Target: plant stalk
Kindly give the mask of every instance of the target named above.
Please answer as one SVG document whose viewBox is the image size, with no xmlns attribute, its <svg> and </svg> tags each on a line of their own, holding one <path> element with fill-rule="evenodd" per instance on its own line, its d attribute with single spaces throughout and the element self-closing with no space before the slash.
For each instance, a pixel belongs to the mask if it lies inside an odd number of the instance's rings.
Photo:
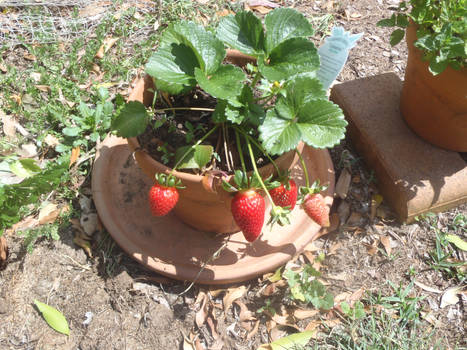
<svg viewBox="0 0 467 350">
<path fill-rule="evenodd" d="M 258 179 L 262 187 L 270 201 L 270 202 L 274 209 L 275 205 L 274 202 L 262 179 L 258 171 L 256 163 L 251 145 L 250 140 L 246 137 L 245 137 L 251 161 L 254 169 L 254 173 Z"/>
<path fill-rule="evenodd" d="M 308 173 L 306 165 L 302 155 L 298 150 L 297 147 L 295 150 L 298 155 L 305 175 L 306 185 L 306 187 L 309 188 L 310 186 Z"/>
<path fill-rule="evenodd" d="M 162 113 L 166 111 L 189 110 L 198 111 L 202 111 L 213 112 L 216 110 L 211 108 L 195 107 L 170 107 L 172 108 L 155 109 L 154 112 L 158 113 Z"/>
<path fill-rule="evenodd" d="M 251 84 L 251 86 L 253 89 L 261 77 L 261 73 L 258 71 L 255 76 Z"/>
<path fill-rule="evenodd" d="M 262 153 L 266 155 L 266 156 L 270 161 L 273 165 L 279 176 L 281 172 L 280 170 L 275 162 L 265 149 L 261 146 L 262 145 L 245 132 L 239 128 L 235 127 L 234 127 L 236 131 L 238 131 L 252 142 Z"/>
<path fill-rule="evenodd" d="M 246 177 L 247 172 L 245 163 L 242 151 L 240 144 L 240 138 L 237 130 L 235 129 L 234 128 L 236 139 L 237 147 L 241 163 L 243 172 L 245 172 L 244 173 Z"/>
</svg>

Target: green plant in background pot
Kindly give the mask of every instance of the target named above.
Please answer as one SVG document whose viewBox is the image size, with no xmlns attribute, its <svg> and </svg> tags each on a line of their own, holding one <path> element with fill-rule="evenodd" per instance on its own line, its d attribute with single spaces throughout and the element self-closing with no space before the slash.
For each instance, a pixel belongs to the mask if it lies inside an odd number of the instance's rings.
<svg viewBox="0 0 467 350">
<path fill-rule="evenodd" d="M 329 225 L 329 211 L 320 193 L 324 189 L 316 183 L 311 185 L 302 154 L 303 144 L 318 148 L 333 147 L 343 138 L 347 124 L 339 107 L 328 100 L 326 93 L 316 75 L 320 62 L 316 46 L 308 39 L 313 33 L 313 27 L 302 14 L 292 9 L 281 8 L 270 12 L 263 22 L 251 12 L 245 11 L 223 18 L 215 30 L 187 21 L 174 22 L 163 33 L 159 46 L 146 65 L 146 73 L 153 78 L 136 87 L 130 99 L 140 100 L 128 102 L 113 120 L 112 126 L 118 135 L 127 138 L 138 162 L 145 173 L 158 180 L 149 194 L 153 215 L 163 215 L 175 207 L 175 213 L 185 222 L 198 229 L 222 233 L 242 231 L 249 242 L 255 240 L 262 231 L 266 208 L 263 196 L 267 196 L 271 204 L 270 223 L 286 224 L 298 197 L 307 213 L 320 225 Z M 299 159 L 303 165 L 307 184 L 299 189 L 288 172 Z M 151 160 L 151 166 L 140 163 L 148 155 L 140 150 L 148 136 L 156 141 L 155 160 Z"/>
<path fill-rule="evenodd" d="M 467 0 L 440 1 L 436 0 L 412 0 L 400 4 L 397 12 L 393 14 L 390 18 L 379 21 L 376 25 L 383 26 L 399 27 L 391 33 L 390 44 L 395 45 L 403 39 L 405 33 L 409 52 L 404 84 L 401 96 L 401 112 L 407 123 L 419 136 L 436 145 L 448 149 L 463 152 L 467 151 L 467 72 L 466 68 L 467 54 Z"/>
</svg>

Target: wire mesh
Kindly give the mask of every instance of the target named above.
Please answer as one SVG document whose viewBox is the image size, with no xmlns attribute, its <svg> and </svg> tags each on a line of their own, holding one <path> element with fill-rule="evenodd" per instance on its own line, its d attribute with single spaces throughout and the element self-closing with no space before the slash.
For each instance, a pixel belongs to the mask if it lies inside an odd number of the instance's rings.
<svg viewBox="0 0 467 350">
<path fill-rule="evenodd" d="M 58 41 L 67 41 L 79 35 L 86 35 L 94 30 L 102 21 L 110 16 L 114 16 L 130 8 L 134 8 L 135 12 L 144 13 L 154 11 L 156 2 L 149 0 L 114 1 L 88 0 L 0 0 L 0 44 L 11 46 L 23 43 L 48 43 Z"/>
</svg>

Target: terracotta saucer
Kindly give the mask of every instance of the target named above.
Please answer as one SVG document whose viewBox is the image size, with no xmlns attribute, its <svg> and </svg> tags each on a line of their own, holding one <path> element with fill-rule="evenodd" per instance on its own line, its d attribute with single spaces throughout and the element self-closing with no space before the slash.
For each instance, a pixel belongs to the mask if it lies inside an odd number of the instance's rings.
<svg viewBox="0 0 467 350">
<path fill-rule="evenodd" d="M 92 184 L 93 198 L 100 217 L 105 227 L 118 244 L 132 257 L 145 266 L 164 275 L 180 280 L 194 280 L 199 273 L 201 265 L 228 240 L 227 244 L 216 260 L 206 266 L 195 282 L 202 284 L 224 284 L 248 280 L 273 270 L 286 262 L 302 250 L 318 234 L 320 227 L 305 215 L 303 211 L 296 207 L 291 215 L 291 225 L 282 227 L 275 225 L 271 232 L 270 227 L 265 226 L 259 240 L 249 244 L 240 232 L 234 234 L 217 236 L 211 233 L 197 231 L 181 222 L 173 214 L 160 218 L 152 217 L 147 204 L 147 192 L 152 184 L 149 178 L 141 172 L 131 155 L 125 139 L 109 136 L 100 145 L 92 173 Z M 326 203 L 331 206 L 334 189 L 334 174 L 332 162 L 327 150 L 318 150 L 307 146 L 303 154 L 310 174 L 313 179 L 320 178 L 322 184 L 329 184 L 326 194 Z M 291 173 L 298 185 L 304 185 L 303 170 L 297 165 Z"/>
</svg>

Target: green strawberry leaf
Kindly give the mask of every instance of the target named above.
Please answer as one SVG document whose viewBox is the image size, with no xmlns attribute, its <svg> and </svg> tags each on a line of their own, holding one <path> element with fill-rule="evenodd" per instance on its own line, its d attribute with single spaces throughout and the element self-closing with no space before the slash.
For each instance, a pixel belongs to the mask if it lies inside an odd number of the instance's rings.
<svg viewBox="0 0 467 350">
<path fill-rule="evenodd" d="M 155 84 L 157 88 L 170 94 L 178 94 L 186 92 L 190 90 L 195 86 L 196 82 L 194 78 L 194 69 L 199 66 L 197 59 L 191 48 L 185 45 L 179 44 L 173 44 L 172 46 L 159 50 L 151 56 L 145 67 L 146 72 L 155 79 Z"/>
<path fill-rule="evenodd" d="M 195 146 L 186 146 L 180 147 L 176 150 L 175 155 L 175 162 L 178 163 L 182 159 L 177 169 L 201 169 L 212 159 L 213 151 L 213 147 L 209 145 L 197 145 Z"/>
<path fill-rule="evenodd" d="M 72 137 L 78 136 L 81 131 L 81 128 L 79 127 L 66 127 L 62 129 L 62 133 L 67 136 Z"/>
<path fill-rule="evenodd" d="M 242 52 L 249 55 L 256 56 L 261 53 L 264 53 L 264 31 L 262 25 L 261 20 L 250 11 L 242 11 L 233 16 L 231 15 L 223 18 L 220 22 L 217 29 L 217 37 L 229 46 Z"/>
<path fill-rule="evenodd" d="M 221 65 L 219 69 L 208 77 L 201 69 L 195 67 L 195 76 L 198 83 L 203 90 L 216 98 L 225 99 L 232 99 L 239 95 L 242 88 L 243 82 L 246 78 L 244 72 L 238 67 L 231 65 Z"/>
<path fill-rule="evenodd" d="M 280 44 L 288 39 L 302 37 L 307 37 L 313 35 L 314 31 L 311 25 L 303 14 L 291 8 L 279 8 L 268 13 L 265 19 L 266 35 L 265 42 L 266 40 L 266 49 L 269 54 Z"/>
<path fill-rule="evenodd" d="M 314 99 L 326 99 L 326 92 L 323 88 L 322 84 L 319 79 L 315 77 L 313 73 L 305 73 L 294 76 L 294 78 L 286 82 L 286 94 L 288 103 L 292 105 L 294 109 L 298 109 L 302 105 Z"/>
<path fill-rule="evenodd" d="M 116 131 L 118 136 L 127 138 L 132 137 L 136 137 L 144 132 L 149 122 L 149 116 L 144 105 L 138 101 L 130 101 L 124 106 L 120 112 L 112 121 L 112 129 Z"/>
<path fill-rule="evenodd" d="M 35 305 L 39 310 L 47 323 L 56 331 L 69 336 L 69 328 L 68 323 L 65 317 L 59 311 L 52 307 L 44 303 L 34 300 Z"/>
<path fill-rule="evenodd" d="M 323 99 L 311 100 L 304 104 L 297 106 L 292 104 L 284 98 L 279 98 L 275 108 L 267 112 L 265 120 L 259 128 L 261 141 L 266 150 L 272 154 L 281 154 L 293 149 L 302 141 L 315 148 L 320 148 L 331 147 L 335 145 L 344 137 L 345 129 L 347 123 L 339 107 L 328 100 Z"/>
<path fill-rule="evenodd" d="M 170 25 L 161 38 L 161 47 L 165 48 L 177 44 L 182 44 L 190 48 L 198 61 L 198 66 L 206 75 L 210 75 L 216 71 L 220 66 L 224 58 L 226 53 L 223 42 L 217 38 L 214 34 L 208 31 L 202 26 L 193 22 L 181 21 Z"/>
<path fill-rule="evenodd" d="M 305 38 L 292 38 L 283 42 L 273 49 L 269 56 L 267 64 L 262 58 L 258 58 L 258 67 L 260 72 L 269 80 L 274 81 L 284 80 L 298 73 L 312 72 L 318 69 L 320 64 L 318 52 L 314 44 Z"/>
</svg>

